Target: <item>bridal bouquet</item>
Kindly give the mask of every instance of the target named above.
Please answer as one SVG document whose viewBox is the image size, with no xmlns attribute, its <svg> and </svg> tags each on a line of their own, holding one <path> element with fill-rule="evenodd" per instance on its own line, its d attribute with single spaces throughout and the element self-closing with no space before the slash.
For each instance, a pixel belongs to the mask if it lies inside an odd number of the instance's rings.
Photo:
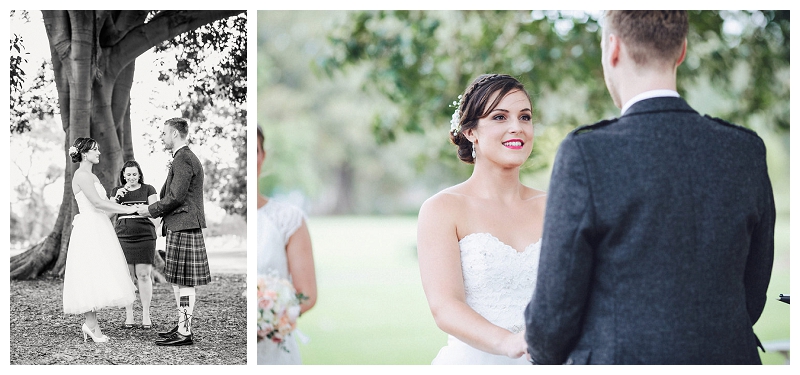
<svg viewBox="0 0 800 375">
<path fill-rule="evenodd" d="M 296 327 L 296 321 L 300 313 L 300 303 L 308 298 L 297 292 L 288 280 L 272 275 L 259 275 L 257 286 L 257 301 L 258 305 L 257 322 L 257 331 L 258 341 L 268 339 L 278 344 L 283 350 L 288 351 L 283 344 L 285 339 Z"/>
</svg>

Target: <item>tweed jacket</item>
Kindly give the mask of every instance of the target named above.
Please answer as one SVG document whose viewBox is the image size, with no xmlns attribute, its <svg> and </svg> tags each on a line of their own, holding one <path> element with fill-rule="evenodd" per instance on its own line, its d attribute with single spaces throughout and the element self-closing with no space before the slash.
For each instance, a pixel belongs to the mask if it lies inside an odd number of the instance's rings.
<svg viewBox="0 0 800 375">
<path fill-rule="evenodd" d="M 203 200 L 203 187 L 204 175 L 202 165 L 194 153 L 187 147 L 183 147 L 175 152 L 165 183 L 160 192 L 160 200 L 150 205 L 147 209 L 153 217 L 162 217 L 162 231 L 165 236 L 168 231 L 176 231 L 206 228 Z"/>
<path fill-rule="evenodd" d="M 567 136 L 557 151 L 549 189 L 536 291 L 525 311 L 526 338 L 533 361 L 545 364 L 759 364 L 758 341 L 752 328 L 762 313 L 772 268 L 775 209 L 763 142 L 753 131 L 696 113 L 682 98 L 662 97 L 639 101 L 620 118 L 577 129 Z"/>
</svg>

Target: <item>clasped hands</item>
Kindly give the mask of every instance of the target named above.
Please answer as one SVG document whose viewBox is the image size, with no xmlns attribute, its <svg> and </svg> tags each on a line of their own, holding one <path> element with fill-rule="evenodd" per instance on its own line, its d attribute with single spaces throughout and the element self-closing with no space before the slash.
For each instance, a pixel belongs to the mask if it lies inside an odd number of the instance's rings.
<svg viewBox="0 0 800 375">
<path fill-rule="evenodd" d="M 148 218 L 152 217 L 148 209 L 148 205 L 142 204 L 138 204 L 140 205 L 132 206 L 136 209 L 136 213 L 141 216 L 144 217 Z"/>
<path fill-rule="evenodd" d="M 501 344 L 501 349 L 505 355 L 511 358 L 519 358 L 523 356 L 530 362 L 531 360 L 530 354 L 528 352 L 528 346 L 525 340 L 525 331 L 523 331 L 511 334 L 505 337 L 505 338 Z"/>
</svg>

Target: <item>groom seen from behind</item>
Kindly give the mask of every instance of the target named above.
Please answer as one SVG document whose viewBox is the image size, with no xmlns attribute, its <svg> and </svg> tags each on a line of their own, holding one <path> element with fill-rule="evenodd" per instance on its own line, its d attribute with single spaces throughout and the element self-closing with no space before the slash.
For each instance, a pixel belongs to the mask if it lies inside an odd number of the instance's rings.
<svg viewBox="0 0 800 375">
<path fill-rule="evenodd" d="M 699 114 L 676 93 L 676 69 L 686 56 L 687 15 L 686 11 L 610 11 L 605 14 L 602 35 L 602 64 L 607 87 L 616 106 L 622 110 L 619 118 L 576 129 L 562 142 L 554 163 L 547 207 L 538 277 L 533 298 L 526 310 L 526 337 L 532 362 L 540 364 L 759 364 L 759 342 L 752 328 L 764 309 L 773 260 L 774 201 L 766 164 L 764 143 L 753 131 Z"/>
<path fill-rule="evenodd" d="M 156 345 L 163 346 L 193 345 L 192 320 L 196 299 L 195 285 L 207 285 L 210 280 L 210 273 L 202 230 L 206 227 L 203 202 L 203 190 L 204 172 L 198 157 L 187 147 L 188 121 L 182 118 L 174 118 L 166 121 L 163 128 L 162 139 L 166 148 L 172 151 L 173 157 L 165 183 L 160 192 L 160 200 L 152 205 L 139 207 L 138 213 L 145 217 L 162 217 L 162 230 L 166 238 L 166 254 L 164 274 L 166 281 L 172 283 L 178 309 L 178 323 L 170 331 L 157 333 L 163 338 L 156 341 Z"/>
</svg>

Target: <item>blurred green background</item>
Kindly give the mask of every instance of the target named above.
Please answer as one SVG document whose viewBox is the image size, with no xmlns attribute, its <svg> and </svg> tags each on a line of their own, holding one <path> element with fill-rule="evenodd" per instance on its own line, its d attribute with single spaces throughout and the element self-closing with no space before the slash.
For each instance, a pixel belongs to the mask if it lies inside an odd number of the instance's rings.
<svg viewBox="0 0 800 375">
<path fill-rule="evenodd" d="M 314 250 L 319 290 L 319 303 L 299 320 L 299 330 L 311 339 L 299 347 L 305 364 L 428 364 L 446 342 L 446 335 L 435 326 L 422 290 L 416 258 L 416 215 L 421 202 L 442 189 L 465 180 L 472 168 L 458 161 L 447 137 L 452 109 L 448 106 L 475 76 L 489 71 L 516 75 L 526 86 L 534 102 L 535 150 L 521 172 L 524 184 L 547 191 L 551 163 L 561 139 L 575 127 L 618 115 L 603 84 L 600 62 L 599 13 L 575 11 L 259 11 L 258 16 L 258 121 L 265 133 L 267 157 L 259 182 L 259 193 L 300 206 L 306 212 Z M 755 328 L 761 341 L 789 340 L 789 306 L 776 301 L 779 294 L 789 294 L 789 11 L 691 11 L 688 57 L 679 69 L 678 90 L 700 113 L 720 117 L 753 129 L 765 140 L 778 215 L 775 234 L 775 262 L 765 311 Z M 768 352 L 761 357 L 768 365 L 785 363 L 782 355 Z"/>
</svg>

